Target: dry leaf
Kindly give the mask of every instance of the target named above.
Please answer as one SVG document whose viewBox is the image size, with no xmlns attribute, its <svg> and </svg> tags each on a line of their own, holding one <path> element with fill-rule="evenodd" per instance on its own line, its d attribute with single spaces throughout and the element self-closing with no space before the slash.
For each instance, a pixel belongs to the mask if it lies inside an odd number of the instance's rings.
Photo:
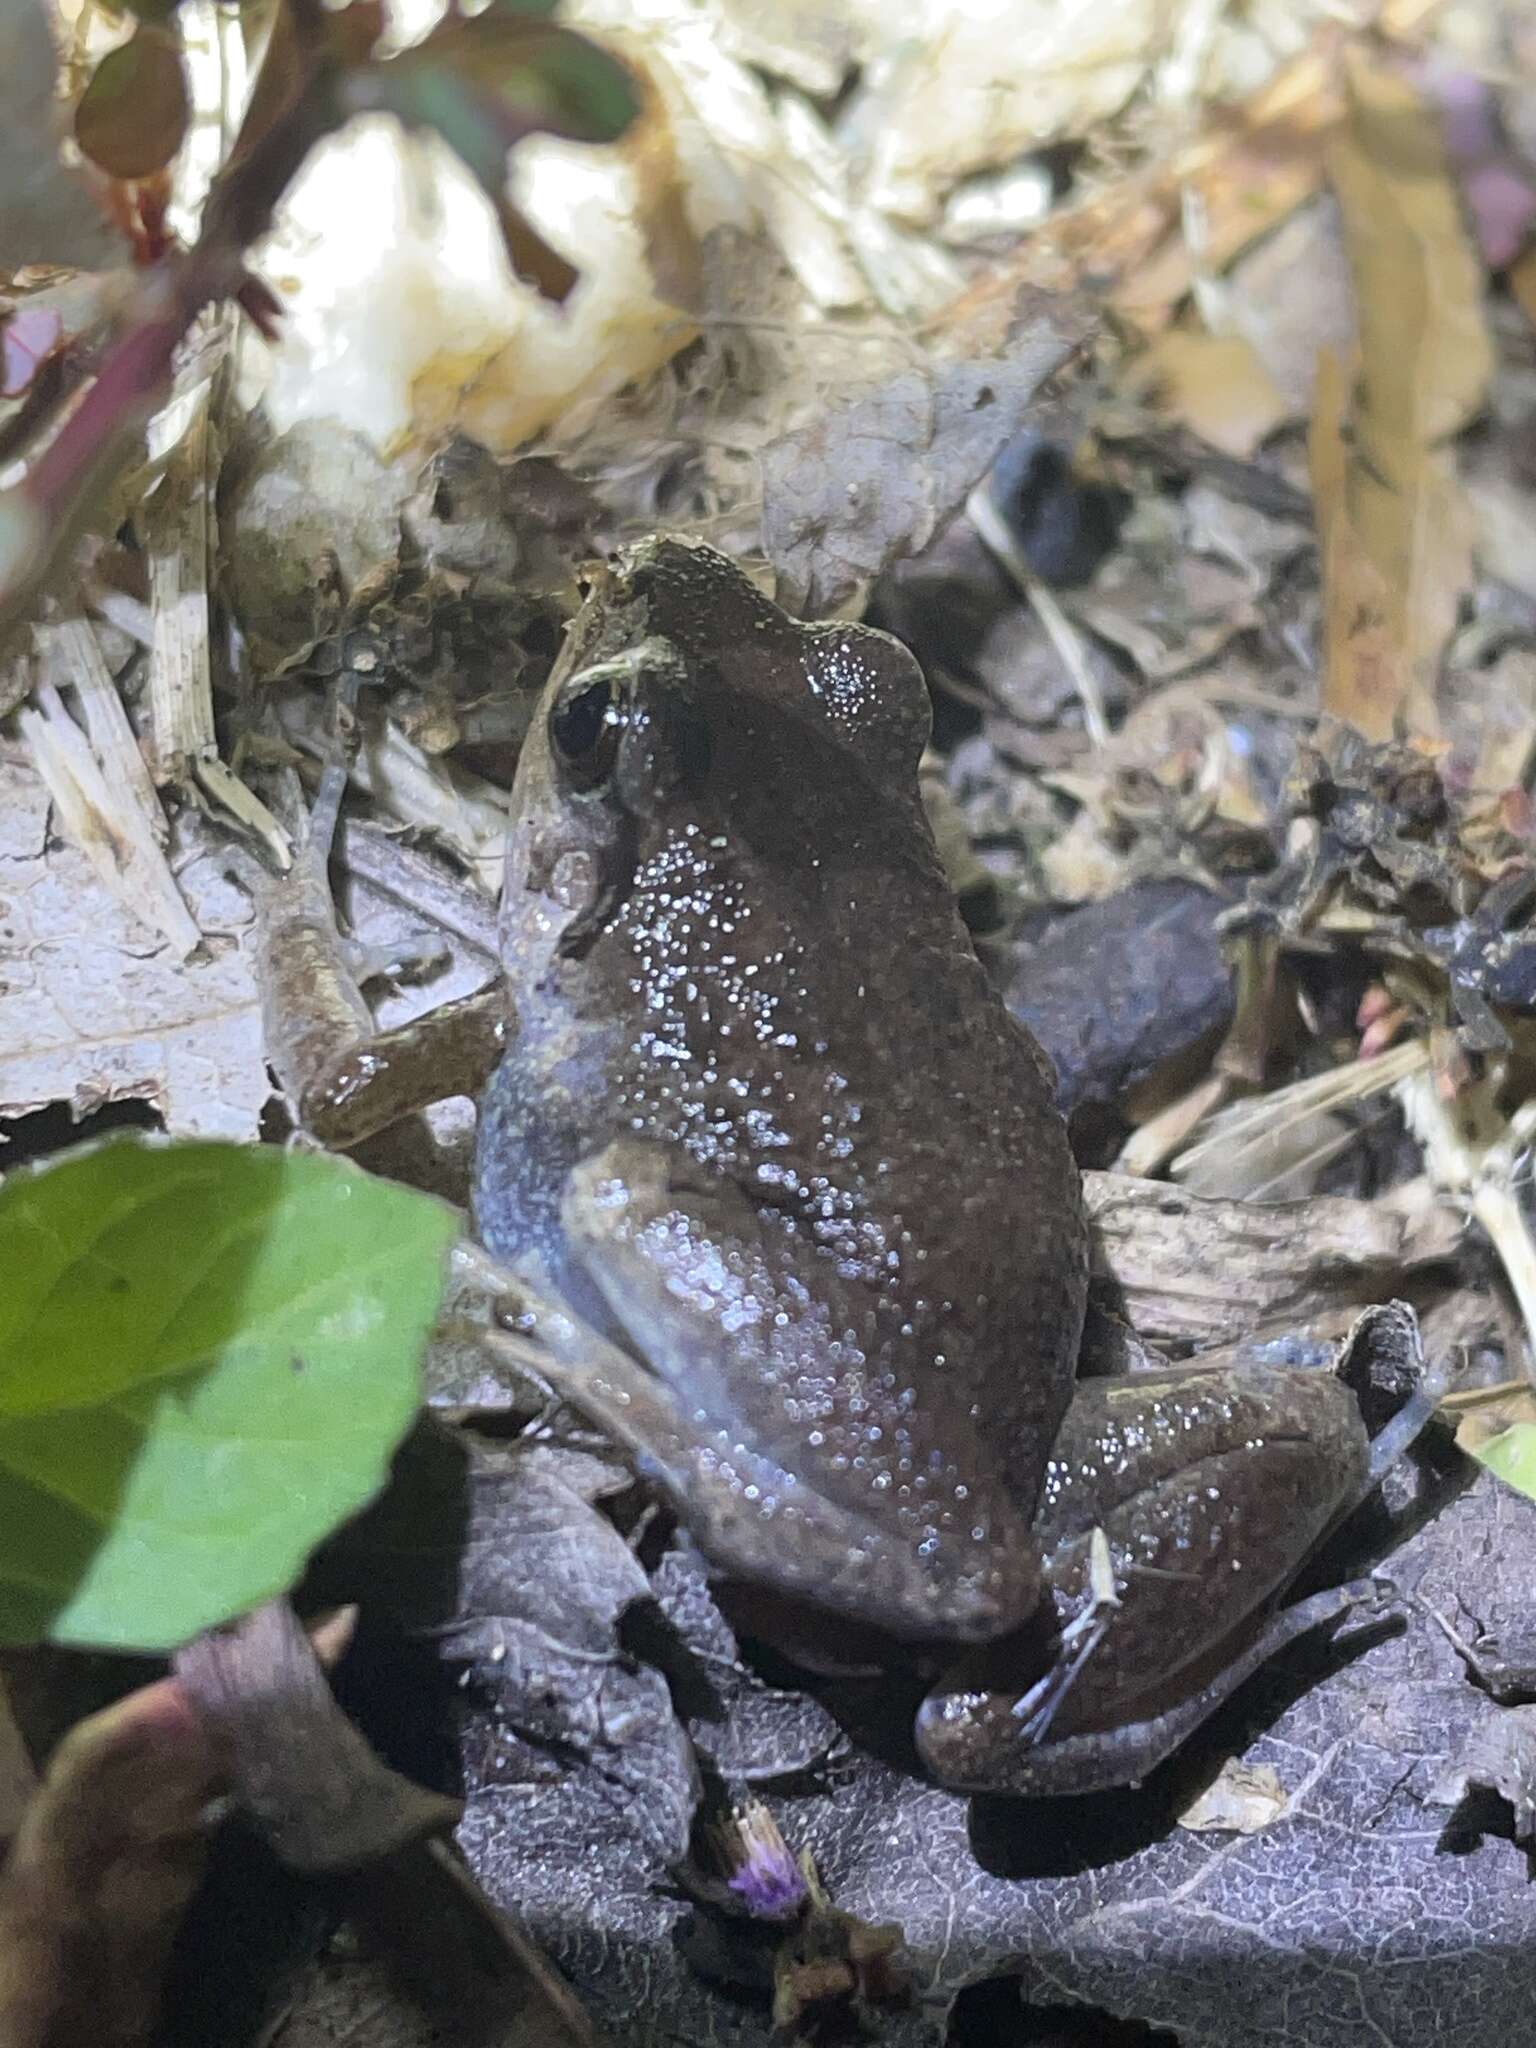
<svg viewBox="0 0 1536 2048">
<path fill-rule="evenodd" d="M 1179 1825 L 1193 1832 L 1227 1832 L 1245 1836 L 1260 1833 L 1284 1812 L 1289 1798 L 1278 1772 L 1272 1765 L 1252 1765 L 1230 1758 L 1212 1781 L 1179 1813 Z"/>
<path fill-rule="evenodd" d="M 174 945 L 156 938 L 111 894 L 75 845 L 49 841 L 49 796 L 38 778 L 21 767 L 0 766 L 0 859 L 6 876 L 0 936 L 0 1118 L 15 1117 L 64 1100 L 78 1118 L 113 1100 L 148 1099 L 176 1133 L 252 1139 L 269 1087 L 262 1056 L 258 1005 L 247 966 L 233 949 L 232 934 L 249 919 L 249 906 L 211 858 L 198 857 L 179 820 L 169 848 L 182 894 L 208 942 L 209 958 L 183 964 Z"/>
<path fill-rule="evenodd" d="M 862 383 L 782 436 L 763 458 L 763 545 L 780 576 L 779 601 L 810 616 L 827 615 L 899 557 L 917 553 L 944 525 L 1025 422 L 1039 386 L 1080 348 L 1091 329 L 1091 316 L 1080 302 L 1023 289 L 1004 333 L 988 334 L 980 323 L 950 328 L 948 352 L 913 361 L 892 375 Z"/>
<path fill-rule="evenodd" d="M 1198 277 L 1217 273 L 1313 195 L 1323 183 L 1319 146 L 1340 122 L 1339 29 L 1328 23 L 1298 56 L 1234 108 L 1220 112 L 1189 144 L 1127 176 L 1115 177 L 1103 190 L 1023 240 L 1016 255 L 981 278 L 968 295 L 973 302 L 1010 294 L 1022 280 L 1062 291 L 1089 279 L 1111 281 L 1111 302 L 1122 317 L 1147 333 L 1166 327 Z M 1379 37 L 1412 38 L 1437 0 L 1386 0 L 1373 23 Z M 1190 220 L 1200 223 L 1197 240 L 1185 231 Z"/>
<path fill-rule="evenodd" d="M 1236 1343 L 1272 1326 L 1292 1331 L 1301 1325 L 1383 1295 L 1403 1283 L 1405 1272 L 1439 1263 L 1454 1254 L 1462 1229 L 1456 1218 L 1440 1209 L 1413 1220 L 1372 1202 L 1325 1195 L 1298 1202 L 1260 1203 L 1194 1197 L 1163 1182 L 1089 1170 L 1083 1177 L 1084 1199 L 1093 1235 L 1095 1273 L 1114 1282 L 1121 1309 L 1139 1336 L 1155 1345 Z"/>
<path fill-rule="evenodd" d="M 1388 624 L 1390 598 L 1383 573 L 1371 559 L 1355 527 L 1349 507 L 1350 458 L 1343 439 L 1344 372 L 1331 350 L 1319 359 L 1309 443 L 1309 461 L 1317 521 L 1321 569 L 1325 600 L 1324 706 L 1375 740 L 1391 736 L 1405 693 Z"/>
<path fill-rule="evenodd" d="M 1347 64 L 1348 120 L 1329 162 L 1354 276 L 1360 335 L 1360 366 L 1345 448 L 1342 374 L 1335 360 L 1319 367 L 1310 451 L 1326 590 L 1324 708 L 1376 740 L 1390 737 L 1398 725 L 1429 734 L 1436 730 L 1435 688 L 1440 660 L 1472 573 L 1472 523 L 1448 440 L 1479 410 L 1492 373 L 1492 353 L 1483 313 L 1484 275 L 1465 228 L 1436 117 L 1404 79 L 1355 55 Z"/>
<path fill-rule="evenodd" d="M 973 0 L 968 7 L 916 10 L 919 17 L 891 54 L 879 93 L 879 120 L 874 127 L 868 185 L 872 204 L 897 218 L 923 225 L 934 220 L 942 192 L 967 172 L 1014 160 L 1028 148 L 1089 132 L 1126 102 L 1163 46 L 1167 10 L 1146 0 L 1124 0 L 1105 8 L 1062 7 L 1056 0 Z"/>
<path fill-rule="evenodd" d="M 1178 327 L 1166 331 L 1135 364 L 1129 381 L 1132 390 L 1149 391 L 1159 406 L 1215 448 L 1241 460 L 1251 457 L 1270 433 L 1285 422 L 1291 408 L 1251 344 L 1241 334 L 1217 335 L 1198 328 Z"/>
</svg>

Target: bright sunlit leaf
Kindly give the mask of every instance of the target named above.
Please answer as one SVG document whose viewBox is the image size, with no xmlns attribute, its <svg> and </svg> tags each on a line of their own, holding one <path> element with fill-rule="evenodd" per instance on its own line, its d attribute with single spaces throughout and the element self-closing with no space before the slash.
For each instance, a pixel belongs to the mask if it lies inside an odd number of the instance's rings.
<svg viewBox="0 0 1536 2048">
<path fill-rule="evenodd" d="M 457 1220 L 442 1204 L 327 1157 L 218 1143 L 152 1144 L 123 1140 L 75 1153 L 37 1173 L 18 1173 L 0 1187 L 0 1638 L 162 1651 L 290 1586 L 321 1539 L 374 1495 L 420 1402 L 419 1367 Z"/>
</svg>

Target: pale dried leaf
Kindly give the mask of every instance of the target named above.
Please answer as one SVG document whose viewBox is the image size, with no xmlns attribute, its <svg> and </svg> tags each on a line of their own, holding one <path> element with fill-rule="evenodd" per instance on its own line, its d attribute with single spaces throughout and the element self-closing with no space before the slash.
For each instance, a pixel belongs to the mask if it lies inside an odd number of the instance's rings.
<svg viewBox="0 0 1536 2048">
<path fill-rule="evenodd" d="M 1311 452 L 1326 594 L 1324 707 L 1374 739 L 1388 738 L 1400 724 L 1427 734 L 1438 730 L 1434 686 L 1462 593 L 1470 586 L 1472 526 L 1449 441 L 1482 404 L 1493 367 L 1483 309 L 1484 276 L 1464 223 L 1435 115 L 1397 73 L 1354 54 L 1348 64 L 1348 121 L 1328 160 L 1354 276 L 1361 356 L 1347 449 L 1343 434 L 1342 375 L 1335 363 L 1318 374 Z"/>
<path fill-rule="evenodd" d="M 1223 1832 L 1249 1836 L 1261 1832 L 1285 1811 L 1287 1792 L 1278 1772 L 1272 1765 L 1248 1765 L 1229 1758 L 1215 1778 L 1179 1814 L 1179 1824 L 1192 1832 Z"/>
<path fill-rule="evenodd" d="M 1217 335 L 1189 326 L 1167 330 L 1135 364 L 1130 389 L 1148 390 L 1161 409 L 1190 428 L 1207 443 L 1239 459 L 1248 459 L 1289 414 L 1289 405 L 1252 345 L 1241 334 Z"/>
<path fill-rule="evenodd" d="M 71 845 L 48 843 L 49 796 L 39 779 L 20 768 L 0 767 L 0 1118 L 24 1115 L 61 1100 L 79 1117 L 107 1102 L 132 1098 L 150 1101 L 177 1134 L 252 1139 L 269 1087 L 261 1050 L 259 1009 L 248 969 L 235 947 L 234 933 L 248 922 L 249 906 L 211 858 L 198 856 L 179 866 L 179 885 L 208 942 L 208 956 L 184 966 L 169 945 L 154 940 L 95 875 L 84 854 Z"/>
<path fill-rule="evenodd" d="M 876 92 L 868 186 L 872 204 L 900 219 L 923 225 L 934 220 L 943 192 L 965 174 L 1014 159 L 1025 151 L 1063 137 L 1084 135 L 1125 102 L 1162 46 L 1164 11 L 1152 0 L 1130 0 L 1090 10 L 1060 6 L 1056 0 L 985 0 L 961 10 L 929 8 L 923 31 L 905 36 Z"/>
</svg>

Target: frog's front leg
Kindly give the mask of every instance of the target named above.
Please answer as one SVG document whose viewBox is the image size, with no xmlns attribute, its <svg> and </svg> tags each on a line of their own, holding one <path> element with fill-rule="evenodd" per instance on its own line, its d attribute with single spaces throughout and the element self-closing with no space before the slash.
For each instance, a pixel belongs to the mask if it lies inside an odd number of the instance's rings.
<svg viewBox="0 0 1536 2048">
<path fill-rule="evenodd" d="M 361 993 L 360 981 L 382 971 L 382 962 L 339 932 L 329 879 L 330 832 L 312 820 L 289 872 L 276 878 L 261 870 L 247 876 L 255 907 L 255 946 L 266 1055 L 302 1131 L 330 1149 L 350 1150 L 375 1133 L 435 1101 L 460 1094 L 477 1097 L 504 1047 L 507 1000 L 499 981 L 391 1030 L 380 1032 Z"/>
<path fill-rule="evenodd" d="M 1029 1795 L 1077 1793 L 1137 1782 L 1169 1754 L 1253 1671 L 1295 1637 L 1375 1595 L 1368 1585 L 1336 1589 L 1276 1613 L 1272 1606 L 1315 1545 L 1364 1494 L 1427 1417 L 1433 1398 L 1417 1394 L 1372 1444 L 1351 1390 L 1331 1374 L 1250 1367 L 1211 1371 L 1198 1368 L 1081 1383 L 1056 1444 L 1036 1525 L 1059 1648 L 1023 1671 L 1007 1669 L 1024 1639 L 976 1653 L 928 1698 L 919 1714 L 918 1745 L 933 1774 L 955 1789 Z M 1112 1560 L 1114 1604 L 1095 1606 L 1090 1562 L 1095 1530 L 1103 1530 Z"/>
</svg>

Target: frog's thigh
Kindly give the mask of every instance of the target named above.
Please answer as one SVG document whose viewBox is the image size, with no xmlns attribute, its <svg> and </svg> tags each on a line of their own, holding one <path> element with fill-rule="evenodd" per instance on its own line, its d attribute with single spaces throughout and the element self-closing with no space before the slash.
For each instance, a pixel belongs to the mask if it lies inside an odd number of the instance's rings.
<svg viewBox="0 0 1536 2048">
<path fill-rule="evenodd" d="M 1367 1483 L 1371 1449 L 1353 1394 L 1330 1374 L 1249 1368 L 1212 1372 L 1196 1369 L 1082 1382 L 1059 1434 L 1036 1525 L 1046 1581 L 1064 1628 L 1089 1606 L 1089 1545 L 1096 1526 L 1108 1539 L 1119 1605 L 1105 1613 L 1102 1634 L 1042 1735 L 1032 1742 L 995 1665 L 973 1689 L 968 1671 L 926 1705 L 919 1737 L 930 1767 L 948 1782 L 1021 1791 L 1066 1791 L 1131 1781 L 1162 1760 L 1262 1658 L 1251 1654 L 1265 1606 L 1293 1576 L 1308 1552 Z M 1021 1690 L 1042 1675 L 1037 1668 L 1020 1673 Z M 1280 1636 L 1298 1633 L 1288 1616 Z"/>
<path fill-rule="evenodd" d="M 829 1322 L 848 1313 L 833 1273 L 820 1274 L 814 1303 L 793 1278 L 783 1232 L 734 1182 L 704 1174 L 681 1147 L 619 1140 L 571 1170 L 561 1203 L 561 1224 L 570 1260 L 601 1296 L 626 1346 L 642 1360 L 628 1411 L 648 1410 L 652 1421 L 643 1434 L 608 1407 L 599 1418 L 642 1452 L 642 1468 L 665 1484 L 683 1510 L 696 1540 L 719 1569 L 885 1622 L 906 1616 L 929 1594 L 923 1561 L 899 1545 L 871 1545 L 859 1499 L 836 1499 L 795 1473 L 805 1425 L 797 1433 L 785 1410 L 793 1360 L 802 1346 L 825 1354 Z"/>
</svg>

